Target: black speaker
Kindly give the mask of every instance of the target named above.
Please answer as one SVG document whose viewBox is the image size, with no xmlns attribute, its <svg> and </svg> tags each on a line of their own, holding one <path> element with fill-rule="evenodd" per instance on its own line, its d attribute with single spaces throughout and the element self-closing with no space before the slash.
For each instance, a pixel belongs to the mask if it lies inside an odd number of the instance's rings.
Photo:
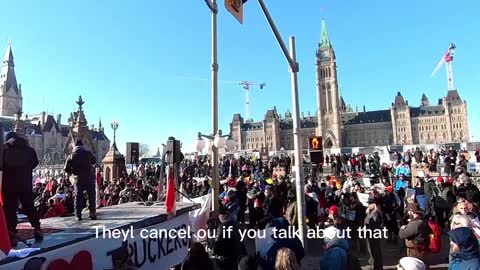
<svg viewBox="0 0 480 270">
<path fill-rule="evenodd" d="M 139 164 L 139 143 L 132 142 L 128 142 L 127 145 L 126 162 L 129 164 Z"/>
</svg>

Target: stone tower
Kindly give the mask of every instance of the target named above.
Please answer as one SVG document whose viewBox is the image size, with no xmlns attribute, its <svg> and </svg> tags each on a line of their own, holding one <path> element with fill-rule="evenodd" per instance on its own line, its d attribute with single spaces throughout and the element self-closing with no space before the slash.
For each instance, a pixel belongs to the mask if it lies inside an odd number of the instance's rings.
<svg viewBox="0 0 480 270">
<path fill-rule="evenodd" d="M 399 91 L 397 93 L 395 100 L 390 108 L 390 112 L 392 121 L 393 136 L 394 144 L 404 145 L 407 144 L 413 144 L 412 123 L 411 109 L 408 104 L 408 100 L 407 102 Z"/>
<path fill-rule="evenodd" d="M 9 43 L 3 59 L 1 68 L 0 73 L 0 115 L 5 116 L 13 116 L 19 111 L 22 106 L 23 99 L 21 93 L 21 85 L 17 84 L 15 72 L 14 57 L 13 58 L 12 47 Z"/>
<path fill-rule="evenodd" d="M 421 100 L 421 107 L 426 107 L 430 106 L 429 101 L 429 100 L 425 94 L 423 94 Z"/>
<path fill-rule="evenodd" d="M 320 44 L 319 42 L 316 54 L 317 78 L 317 86 L 318 126 L 316 132 L 317 136 L 322 136 L 325 149 L 326 148 L 335 148 L 342 147 L 342 140 L 343 140 L 341 115 L 342 107 L 340 103 L 337 78 L 336 59 L 333 47 L 328 36 L 325 19 L 322 19 Z"/>
</svg>

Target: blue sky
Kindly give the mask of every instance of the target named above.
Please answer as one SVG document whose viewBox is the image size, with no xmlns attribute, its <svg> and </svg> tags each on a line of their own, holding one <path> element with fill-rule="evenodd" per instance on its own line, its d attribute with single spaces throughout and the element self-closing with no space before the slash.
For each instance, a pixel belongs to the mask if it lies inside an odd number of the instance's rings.
<svg viewBox="0 0 480 270">
<path fill-rule="evenodd" d="M 192 144 L 198 131 L 211 132 L 211 104 L 210 71 L 211 52 L 210 13 L 203 0 L 170 1 L 146 0 L 93 0 L 75 1 L 53 0 L 14 0 L 1 3 L 2 23 L 0 30 L 0 49 L 4 51 L 8 37 L 12 38 L 18 80 L 23 85 L 24 111 L 31 114 L 44 109 L 51 113 L 62 113 L 65 120 L 75 107 L 75 101 L 81 93 L 86 102 L 85 108 L 89 124 L 97 124 L 100 116 L 105 125 L 114 119 L 120 122 L 117 138 L 119 146 L 128 141 L 139 141 L 149 144 L 153 150 L 172 135 L 182 140 L 187 148 Z M 432 103 L 447 93 L 446 74 L 444 67 L 433 79 L 429 76 L 451 41 L 456 42 L 457 48 L 454 64 L 454 79 L 461 96 L 469 102 L 470 131 L 475 140 L 480 140 L 480 99 L 477 93 L 480 83 L 479 52 L 480 44 L 478 12 L 480 1 L 466 0 L 455 3 L 446 0 L 364 1 L 305 0 L 299 1 L 270 1 L 265 1 L 285 40 L 295 34 L 297 42 L 297 57 L 300 64 L 299 83 L 301 111 L 315 113 L 316 107 L 314 54 L 320 37 L 321 16 L 325 17 L 337 58 L 339 83 L 347 103 L 369 110 L 388 108 L 397 91 L 401 91 L 413 106 L 419 104 L 422 93 L 426 93 Z M 246 80 L 267 83 L 265 90 L 252 89 L 251 112 L 254 119 L 262 119 L 265 111 L 275 105 L 282 114 L 292 107 L 290 81 L 287 64 L 257 2 L 250 0 L 245 4 L 245 24 L 240 26 L 224 8 L 220 0 L 219 27 L 219 124 L 226 133 L 234 113 L 244 113 L 244 93 L 241 87 L 233 82 Z"/>
</svg>

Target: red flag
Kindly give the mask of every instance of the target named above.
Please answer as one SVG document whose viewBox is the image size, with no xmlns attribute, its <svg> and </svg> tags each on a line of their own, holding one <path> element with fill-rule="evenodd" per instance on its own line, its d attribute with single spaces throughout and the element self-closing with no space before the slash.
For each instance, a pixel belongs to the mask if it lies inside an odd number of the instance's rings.
<svg viewBox="0 0 480 270">
<path fill-rule="evenodd" d="M 173 167 L 174 166 L 170 166 L 168 170 L 167 195 L 166 193 L 166 208 L 167 214 L 170 218 L 170 216 L 175 216 L 176 209 L 175 206 L 176 199 L 175 182 Z"/>
<path fill-rule="evenodd" d="M 8 255 L 9 252 L 11 248 L 11 245 L 7 227 L 6 220 L 4 213 L 3 206 L 3 202 L 1 192 L 0 193 L 0 253 L 4 253 L 5 254 L 0 254 L 0 258 L 4 257 L 1 255 Z"/>
</svg>

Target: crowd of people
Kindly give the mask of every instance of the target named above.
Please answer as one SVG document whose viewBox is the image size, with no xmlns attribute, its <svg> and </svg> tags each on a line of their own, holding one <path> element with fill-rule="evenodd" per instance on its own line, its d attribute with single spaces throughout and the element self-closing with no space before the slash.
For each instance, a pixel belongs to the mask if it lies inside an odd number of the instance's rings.
<svg viewBox="0 0 480 270">
<path fill-rule="evenodd" d="M 334 233 L 324 235 L 323 249 L 318 262 L 321 270 L 333 270 L 360 269 L 359 259 L 367 257 L 372 269 L 383 269 L 383 240 L 398 244 L 399 239 L 405 242 L 407 256 L 398 262 L 400 269 L 427 269 L 432 260 L 431 254 L 439 252 L 442 231 L 448 233 L 451 242 L 450 265 L 451 269 L 480 269 L 480 253 L 479 249 L 480 229 L 479 213 L 480 193 L 468 172 L 465 152 L 458 153 L 453 149 L 439 153 L 432 151 L 424 153 L 418 149 L 404 153 L 394 152 L 391 164 L 382 163 L 379 155 L 329 155 L 317 167 L 331 166 L 332 174 L 317 173 L 305 174 L 305 184 L 302 188 L 305 195 L 305 224 L 310 228 L 321 228 Z M 136 201 L 150 203 L 158 200 L 162 167 L 156 164 L 142 164 L 128 175 L 105 182 L 93 156 L 79 140 L 65 166 L 66 177 L 44 181 L 36 180 L 31 190 L 32 171 L 38 163 L 35 155 L 22 138 L 13 133 L 8 135 L 4 151 L 4 187 L 2 191 L 9 229 L 12 245 L 16 245 L 16 211 L 26 214 L 35 231 L 35 238 L 40 241 L 42 237 L 39 218 L 45 218 L 74 215 L 81 221 L 83 209 L 87 208 L 91 219 L 96 220 L 96 208 Z M 209 219 L 208 229 L 220 231 L 233 227 L 233 233 L 239 228 L 257 229 L 298 227 L 297 190 L 291 170 L 294 159 L 285 153 L 267 160 L 254 157 L 223 157 L 218 168 L 221 179 L 219 217 Z M 263 254 L 250 254 L 237 233 L 226 239 L 218 232 L 217 237 L 191 246 L 189 254 L 182 266 L 184 270 L 205 269 L 275 269 L 299 269 L 305 253 L 301 240 L 295 237 L 285 238 L 273 237 L 271 245 Z M 191 198 L 210 194 L 212 165 L 208 156 L 192 160 L 186 159 L 181 162 L 179 184 L 182 195 Z M 361 227 L 372 230 L 387 228 L 389 236 L 384 240 L 372 237 L 363 238 L 354 232 Z M 413 174 L 413 168 L 428 166 L 428 173 L 418 177 Z M 348 227 L 353 232 L 350 239 L 338 238 Z M 21 178 L 22 185 L 13 185 L 11 179 Z M 284 169 L 277 174 L 279 166 Z"/>
</svg>

